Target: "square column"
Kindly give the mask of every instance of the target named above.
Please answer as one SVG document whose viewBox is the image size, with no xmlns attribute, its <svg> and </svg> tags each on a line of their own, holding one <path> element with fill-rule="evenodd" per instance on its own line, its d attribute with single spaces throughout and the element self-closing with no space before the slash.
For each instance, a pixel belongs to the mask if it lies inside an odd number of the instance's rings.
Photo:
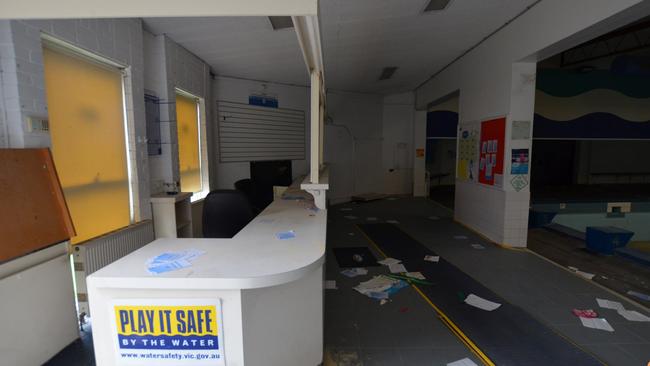
<svg viewBox="0 0 650 366">
<path fill-rule="evenodd" d="M 458 139 L 455 208 L 455 219 L 498 244 L 515 247 L 525 247 L 527 242 L 528 214 L 530 199 L 530 158 L 532 154 L 532 133 L 534 109 L 536 69 L 536 63 L 513 63 L 508 70 L 499 66 L 493 76 L 479 79 L 465 79 L 460 92 L 460 115 Z M 490 104 L 483 99 L 477 99 L 481 94 L 489 92 Z M 510 77 L 509 84 L 502 79 Z"/>
</svg>

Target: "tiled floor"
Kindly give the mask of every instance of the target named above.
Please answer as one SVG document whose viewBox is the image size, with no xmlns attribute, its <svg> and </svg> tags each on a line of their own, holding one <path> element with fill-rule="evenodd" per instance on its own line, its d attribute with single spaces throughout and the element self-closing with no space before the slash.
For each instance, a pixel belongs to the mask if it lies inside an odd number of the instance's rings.
<svg viewBox="0 0 650 366">
<path fill-rule="evenodd" d="M 611 366 L 646 365 L 650 359 L 650 323 L 636 323 L 625 320 L 614 311 L 598 308 L 594 298 L 598 297 L 623 302 L 626 308 L 648 313 L 583 279 L 529 252 L 500 249 L 487 243 L 479 237 L 451 220 L 451 211 L 425 199 L 402 198 L 395 200 L 381 200 L 358 205 L 350 204 L 331 207 L 329 213 L 326 279 L 337 280 L 338 290 L 327 290 L 325 296 L 325 345 L 329 360 L 338 361 L 338 366 L 371 366 L 376 365 L 399 366 L 440 365 L 467 357 L 480 364 L 470 351 L 443 325 L 429 306 L 411 287 L 403 289 L 392 297 L 392 301 L 383 305 L 356 292 L 351 288 L 368 276 L 350 279 L 342 275 L 330 248 L 345 246 L 367 246 L 368 242 L 354 224 L 365 222 L 367 217 L 377 217 L 378 221 L 397 220 L 401 229 L 513 304 L 519 306 L 587 351 L 596 355 Z M 82 366 L 94 365 L 91 337 L 87 336 L 69 347 L 46 365 Z M 570 312 L 571 308 L 592 308 L 600 312 L 616 330 L 612 333 L 584 328 Z M 486 249 L 473 249 L 469 243 L 483 243 Z M 470 240 L 460 241 L 452 237 L 460 234 L 468 236 Z M 382 269 L 369 267 L 369 275 L 382 272 Z M 356 220 L 345 219 L 346 215 L 358 216 Z M 350 207 L 353 211 L 340 211 L 341 207 Z M 431 220 L 430 216 L 439 216 L 440 220 Z M 333 363 L 326 361 L 325 366 Z"/>
<path fill-rule="evenodd" d="M 488 244 L 480 237 L 452 221 L 450 211 L 430 201 L 422 199 L 403 198 L 396 200 L 380 200 L 358 205 L 350 204 L 332 207 L 329 212 L 328 247 L 368 245 L 356 227 L 355 223 L 366 222 L 366 217 L 377 217 L 378 221 L 398 220 L 401 229 L 513 304 L 524 308 L 532 315 L 585 350 L 599 357 L 609 365 L 646 365 L 650 359 L 650 323 L 629 322 L 611 310 L 597 308 L 596 297 L 623 302 L 626 308 L 648 313 L 603 289 L 527 251 L 506 250 Z M 333 255 L 328 248 L 327 277 L 339 283 L 339 289 L 326 292 L 326 349 L 331 350 L 352 350 L 359 353 L 365 365 L 440 365 L 472 354 L 439 322 L 427 304 L 410 289 L 404 289 L 393 297 L 393 302 L 383 306 L 355 292 L 350 288 L 360 282 L 359 277 L 350 280 L 341 275 Z M 612 333 L 585 328 L 570 312 L 574 308 L 592 308 L 600 312 L 616 330 Z M 381 353 L 390 359 L 380 357 L 376 347 L 387 347 L 393 351 Z M 468 236 L 469 240 L 463 241 L 455 240 L 452 236 L 460 234 Z M 482 243 L 486 249 L 478 250 L 471 247 L 470 243 Z M 356 220 L 345 219 L 346 215 L 358 216 Z M 440 220 L 428 219 L 431 215 L 439 216 Z M 342 207 L 352 208 L 352 211 L 340 211 Z M 406 312 L 399 311 L 408 308 Z"/>
<path fill-rule="evenodd" d="M 631 290 L 641 293 L 650 293 L 650 267 L 639 262 L 628 259 L 618 255 L 606 255 L 596 254 L 585 250 L 585 241 L 545 228 L 536 228 L 528 230 L 528 248 L 533 251 L 563 266 L 574 266 L 583 271 L 596 274 L 592 280 L 625 296 L 627 292 Z M 638 302 L 645 306 L 650 306 L 650 301 L 634 298 Z"/>
</svg>

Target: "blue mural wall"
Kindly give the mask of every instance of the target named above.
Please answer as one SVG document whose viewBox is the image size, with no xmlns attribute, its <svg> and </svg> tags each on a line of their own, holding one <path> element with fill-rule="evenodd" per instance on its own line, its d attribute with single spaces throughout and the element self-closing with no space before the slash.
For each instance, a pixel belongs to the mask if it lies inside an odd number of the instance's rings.
<svg viewBox="0 0 650 366">
<path fill-rule="evenodd" d="M 650 139 L 650 70 L 643 65 L 649 61 L 630 56 L 619 56 L 613 60 L 609 69 L 584 72 L 564 69 L 538 69 L 533 138 L 556 139 Z M 458 100 L 456 99 L 431 108 L 427 115 L 427 137 L 444 138 L 455 138 L 457 129 L 458 117 Z"/>
</svg>

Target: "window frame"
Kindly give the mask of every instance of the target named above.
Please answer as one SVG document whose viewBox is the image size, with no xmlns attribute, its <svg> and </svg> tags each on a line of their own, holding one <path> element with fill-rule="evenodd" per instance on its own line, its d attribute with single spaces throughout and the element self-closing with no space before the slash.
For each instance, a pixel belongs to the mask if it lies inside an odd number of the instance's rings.
<svg viewBox="0 0 650 366">
<path fill-rule="evenodd" d="M 127 175 L 129 196 L 129 225 L 115 229 L 119 230 L 134 224 L 142 220 L 139 196 L 136 153 L 135 124 L 134 126 L 135 116 L 133 112 L 132 74 L 131 67 L 122 63 L 83 48 L 41 31 L 41 48 L 47 48 L 52 51 L 62 53 L 110 70 L 115 71 L 120 75 L 121 95 L 121 109 L 123 121 L 123 131 L 125 146 L 126 171 Z M 82 245 L 97 238 L 116 230 L 112 230 L 90 238 L 81 242 L 76 243 L 73 245 Z"/>
<path fill-rule="evenodd" d="M 199 173 L 201 181 L 201 190 L 197 192 L 192 192 L 191 202 L 199 201 L 205 198 L 210 191 L 208 173 L 207 146 L 206 121 L 205 104 L 205 99 L 178 87 L 174 87 L 174 100 L 175 102 L 178 95 L 196 101 L 197 115 L 197 132 L 199 160 Z M 176 162 L 179 169 L 179 183 L 180 181 L 180 155 L 176 153 Z M 178 125 L 176 125 L 176 137 L 177 133 Z M 178 145 L 178 137 L 176 141 Z"/>
</svg>

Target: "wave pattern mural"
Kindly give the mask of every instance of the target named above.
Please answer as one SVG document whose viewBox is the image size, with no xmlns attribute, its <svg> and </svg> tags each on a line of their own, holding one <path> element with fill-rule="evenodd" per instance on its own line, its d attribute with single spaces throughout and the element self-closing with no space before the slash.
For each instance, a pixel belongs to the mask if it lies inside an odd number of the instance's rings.
<svg viewBox="0 0 650 366">
<path fill-rule="evenodd" d="M 580 73 L 572 71 L 551 69 L 538 70 L 533 137 L 545 139 L 650 139 L 650 77 L 643 75 L 634 75 L 615 73 L 608 70 L 594 70 L 587 73 Z M 453 98 L 430 109 L 427 115 L 427 137 L 444 138 L 455 138 L 458 124 L 458 98 Z"/>
<path fill-rule="evenodd" d="M 534 138 L 578 139 L 650 139 L 650 78 L 643 76 L 620 75 L 606 70 L 594 70 L 588 73 L 577 73 L 564 70 L 538 70 L 534 125 Z"/>
<path fill-rule="evenodd" d="M 630 98 L 614 90 L 596 89 L 571 97 L 558 97 L 547 94 L 537 89 L 535 103 L 535 113 L 541 115 L 550 120 L 561 121 L 569 121 L 574 120 L 580 117 L 594 113 L 605 113 L 614 115 L 623 120 L 634 122 L 644 122 L 650 120 L 650 98 Z M 650 89 L 650 83 L 647 88 Z"/>
</svg>

